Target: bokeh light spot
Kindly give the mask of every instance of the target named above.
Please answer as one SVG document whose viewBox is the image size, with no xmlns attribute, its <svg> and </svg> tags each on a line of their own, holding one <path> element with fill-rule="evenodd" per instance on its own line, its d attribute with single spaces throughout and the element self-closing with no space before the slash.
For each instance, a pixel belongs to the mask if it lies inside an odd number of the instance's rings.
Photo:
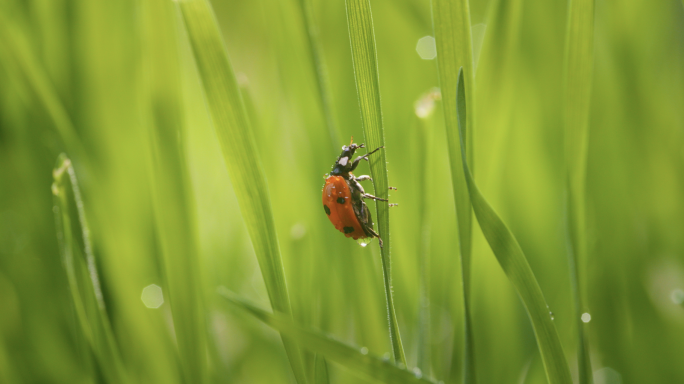
<svg viewBox="0 0 684 384">
<path fill-rule="evenodd" d="M 430 36 L 426 36 L 420 39 L 419 38 L 416 48 L 416 50 L 420 57 L 425 60 L 431 60 L 435 58 L 437 54 L 436 49 L 435 41 L 434 37 Z"/>
<path fill-rule="evenodd" d="M 145 287 L 142 291 L 141 299 L 146 307 L 155 309 L 160 307 L 164 303 L 162 288 L 155 284 L 150 285 Z"/>
<path fill-rule="evenodd" d="M 587 323 L 589 323 L 591 320 L 591 315 L 588 313 L 583 313 L 581 316 L 581 318 L 582 322 Z"/>
</svg>

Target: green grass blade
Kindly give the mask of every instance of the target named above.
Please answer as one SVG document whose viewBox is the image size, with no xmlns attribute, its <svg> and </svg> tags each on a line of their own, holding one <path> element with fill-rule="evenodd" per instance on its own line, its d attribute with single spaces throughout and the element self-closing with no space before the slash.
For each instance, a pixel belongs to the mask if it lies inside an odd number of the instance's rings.
<svg viewBox="0 0 684 384">
<path fill-rule="evenodd" d="M 180 1 L 180 7 L 205 93 L 208 106 L 234 190 L 256 254 L 272 306 L 277 311 L 291 316 L 291 309 L 270 200 L 265 175 L 258 157 L 249 122 L 237 82 L 222 39 L 220 30 L 212 9 L 207 0 Z M 299 350 L 292 345 L 287 339 L 283 339 L 293 371 L 299 383 L 305 383 L 306 379 Z"/>
<path fill-rule="evenodd" d="M 519 244 L 511 232 L 481 194 L 470 173 L 465 155 L 462 151 L 463 170 L 466 178 L 468 191 L 470 195 L 473 209 L 485 237 L 501 266 L 521 298 L 530 318 L 547 375 L 550 384 L 571 384 L 572 380 L 556 328 L 551 318 L 549 310 L 540 287 Z M 466 121 L 466 98 L 463 75 L 463 71 L 459 71 L 456 108 L 458 112 L 460 143 L 464 146 L 463 128 Z"/>
<path fill-rule="evenodd" d="M 181 76 L 177 43 L 179 34 L 177 30 L 176 10 L 172 3 L 161 0 L 153 0 L 142 3 L 144 68 L 144 83 L 141 101 L 145 107 L 150 149 L 148 159 L 148 168 L 156 230 L 163 260 L 162 266 L 168 298 L 173 316 L 174 328 L 182 370 L 187 382 L 204 383 L 208 378 L 206 320 L 201 281 L 201 267 L 199 262 L 190 178 L 186 162 L 183 136 L 182 93 L 179 80 Z"/>
<path fill-rule="evenodd" d="M 12 66 L 20 69 L 22 77 L 34 92 L 38 100 L 51 119 L 66 148 L 79 163 L 88 164 L 87 154 L 70 118 L 58 94 L 52 84 L 47 73 L 30 49 L 31 45 L 28 38 L 13 20 L 0 11 L 0 48 L 8 53 L 2 56 L 16 61 L 16 66 Z"/>
<path fill-rule="evenodd" d="M 325 119 L 327 128 L 330 136 L 332 146 L 336 151 L 340 146 L 339 133 L 338 133 L 334 117 L 332 95 L 330 91 L 327 72 L 319 37 L 314 18 L 314 13 L 312 0 L 299 0 L 299 7 L 304 20 L 310 57 L 315 69 L 315 80 Z"/>
<path fill-rule="evenodd" d="M 585 309 L 584 276 L 587 255 L 586 242 L 585 205 L 588 132 L 593 66 L 594 12 L 594 0 L 570 0 L 566 35 L 564 87 L 565 106 L 565 159 L 567 180 L 566 191 L 567 207 L 567 226 L 569 242 L 568 252 L 575 305 L 574 312 L 574 321 L 577 326 L 578 338 L 578 348 L 579 384 L 588 384 L 593 382 L 588 342 L 584 323 L 580 319 Z"/>
<path fill-rule="evenodd" d="M 320 354 L 316 354 L 314 358 L 314 384 L 329 384 L 329 378 L 326 360 L 324 356 Z"/>
<path fill-rule="evenodd" d="M 104 376 L 111 382 L 128 382 L 127 374 L 123 365 L 119 349 L 114 337 L 104 301 L 94 254 L 90 237 L 90 232 L 76 175 L 70 159 L 61 153 L 53 173 L 54 181 L 52 187 L 55 202 L 54 211 L 59 245 L 76 314 L 76 317 L 89 348 L 96 358 Z M 81 232 L 80 242 L 74 230 L 77 226 Z"/>
<path fill-rule="evenodd" d="M 369 354 L 366 348 L 359 348 L 348 345 L 334 339 L 318 331 L 296 324 L 289 318 L 277 313 L 270 313 L 257 307 L 224 287 L 219 287 L 219 294 L 238 307 L 248 312 L 270 326 L 300 343 L 302 347 L 309 349 L 325 356 L 329 359 L 345 366 L 352 372 L 361 374 L 367 377 L 379 380 L 386 383 L 435 383 L 421 375 L 408 370 L 403 363 L 394 363 L 388 360 Z"/>
<path fill-rule="evenodd" d="M 473 65 L 470 14 L 467 0 L 450 1 L 446 0 L 432 0 L 432 13 L 437 55 L 438 72 L 442 98 L 445 106 L 443 110 L 449 150 L 451 176 L 457 216 L 463 290 L 464 312 L 463 326 L 464 330 L 464 366 L 463 379 L 466 384 L 477 382 L 470 302 L 470 280 L 472 237 L 472 219 L 470 198 L 467 192 L 461 159 L 461 149 L 458 138 L 458 118 L 454 109 L 449 107 L 455 104 L 459 68 L 464 68 L 465 76 L 469 79 L 466 90 L 467 97 L 472 101 Z M 473 157 L 472 144 L 473 110 L 472 105 L 467 105 L 469 119 L 464 127 L 468 141 L 466 156 L 472 161 Z M 460 382 L 453 368 L 450 373 L 450 382 Z M 452 367 L 458 365 L 453 361 Z M 459 352 L 452 355 L 459 356 Z"/>
<path fill-rule="evenodd" d="M 376 47 L 370 4 L 369 0 L 346 0 L 347 19 L 357 91 L 366 146 L 369 151 L 384 145 L 384 133 L 382 117 Z M 406 364 L 405 357 L 396 316 L 392 294 L 391 263 L 391 247 L 389 227 L 389 208 L 387 203 L 377 203 L 376 210 L 379 232 L 384 245 L 381 249 L 383 274 L 388 314 L 390 337 L 395 361 Z M 378 155 L 370 160 L 370 169 L 376 197 L 388 198 L 388 181 L 385 150 L 381 150 Z"/>
</svg>

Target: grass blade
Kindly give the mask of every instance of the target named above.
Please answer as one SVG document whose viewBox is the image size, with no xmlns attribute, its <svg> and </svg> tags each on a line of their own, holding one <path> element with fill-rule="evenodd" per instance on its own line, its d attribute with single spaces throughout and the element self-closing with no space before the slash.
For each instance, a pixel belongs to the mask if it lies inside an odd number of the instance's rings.
<svg viewBox="0 0 684 384">
<path fill-rule="evenodd" d="M 370 150 L 384 146 L 384 133 L 382 117 L 376 47 L 371 10 L 369 0 L 346 0 L 347 19 L 357 91 L 366 147 Z M 378 222 L 379 233 L 385 245 L 381 248 L 383 275 L 388 314 L 390 337 L 395 361 L 406 364 L 405 357 L 396 316 L 392 294 L 391 265 L 391 247 L 389 227 L 389 209 L 388 204 L 381 203 L 376 205 L 376 215 Z M 370 169 L 376 197 L 388 198 L 388 181 L 385 151 L 381 150 L 376 158 L 370 161 Z"/>
<path fill-rule="evenodd" d="M 485 237 L 501 266 L 521 298 L 530 318 L 547 375 L 550 384 L 571 384 L 572 380 L 556 328 L 551 318 L 547 304 L 537 281 L 518 242 L 504 223 L 480 193 L 469 170 L 466 158 L 462 151 L 463 169 L 474 212 L 480 226 Z M 464 146 L 463 128 L 466 121 L 466 97 L 462 69 L 459 74 L 456 109 L 458 113 L 460 143 Z"/>
<path fill-rule="evenodd" d="M 326 67 L 318 35 L 318 32 L 315 24 L 312 0 L 299 0 L 299 7 L 303 17 L 309 49 L 309 53 L 315 70 L 315 80 L 324 115 L 332 146 L 336 150 L 340 147 L 339 142 L 339 136 L 335 122 L 332 105 L 332 95 L 330 91 Z"/>
<path fill-rule="evenodd" d="M 455 110 L 449 106 L 455 105 L 459 68 L 463 68 L 468 81 L 466 91 L 469 100 L 473 99 L 472 94 L 473 65 L 470 14 L 468 0 L 451 1 L 447 0 L 432 0 L 433 25 L 436 45 L 438 70 L 441 93 L 445 107 L 443 110 L 448 143 L 452 181 L 457 217 L 463 290 L 464 312 L 463 326 L 464 330 L 464 366 L 463 379 L 466 384 L 477 383 L 470 302 L 470 272 L 472 240 L 472 222 L 470 197 L 467 192 L 461 159 L 461 151 L 466 149 L 459 146 L 458 133 L 458 117 Z M 468 104 L 468 113 L 471 117 L 463 128 L 467 134 L 468 144 L 468 151 L 466 155 L 472 162 L 473 156 L 472 146 L 473 108 Z M 460 382 L 456 376 L 456 371 L 452 369 L 450 373 L 450 382 Z M 457 352 L 452 356 L 460 356 Z M 457 366 L 455 361 L 452 366 Z"/>
<path fill-rule="evenodd" d="M 317 353 L 314 358 L 314 384 L 329 384 L 329 377 L 328 373 L 327 364 L 325 357 Z"/>
<path fill-rule="evenodd" d="M 21 75 L 35 93 L 38 100 L 52 121 L 66 148 L 80 164 L 89 164 L 84 146 L 77 133 L 71 119 L 58 94 L 50 81 L 49 76 L 29 48 L 32 45 L 28 42 L 28 38 L 12 19 L 6 17 L 4 13 L 0 11 L 0 49 L 7 50 L 6 58 L 15 60 L 17 65 L 12 67 L 21 68 Z"/>
<path fill-rule="evenodd" d="M 585 311 L 583 282 L 587 254 L 586 243 L 585 204 L 588 131 L 593 68 L 594 0 L 570 0 L 566 36 L 564 92 L 565 102 L 565 159 L 567 180 L 566 191 L 567 228 L 569 243 L 568 252 L 575 305 L 574 318 L 578 334 L 578 348 L 579 384 L 588 384 L 593 382 L 588 342 L 584 324 L 581 320 L 581 315 Z"/>
<path fill-rule="evenodd" d="M 207 343 L 205 310 L 201 282 L 201 270 L 198 253 L 190 178 L 186 162 L 183 136 L 182 93 L 179 80 L 181 76 L 178 60 L 176 10 L 172 3 L 161 0 L 155 0 L 142 3 L 144 58 L 144 85 L 141 99 L 145 107 L 149 141 L 148 169 L 156 230 L 163 260 L 162 267 L 172 313 L 181 366 L 186 382 L 203 383 L 208 380 Z"/>
<path fill-rule="evenodd" d="M 104 376 L 111 382 L 129 382 L 107 313 L 100 284 L 100 280 L 90 238 L 90 232 L 80 191 L 74 169 L 70 159 L 61 153 L 53 173 L 54 181 L 52 187 L 55 204 L 54 209 L 59 245 L 76 314 L 77 319 L 89 348 L 95 357 Z M 82 250 L 74 230 L 77 223 L 81 233 Z M 75 208 L 77 220 L 72 220 L 72 214 Z"/>
<path fill-rule="evenodd" d="M 312 350 L 325 356 L 329 359 L 343 365 L 353 372 L 360 373 L 367 377 L 379 380 L 388 383 L 434 383 L 434 382 L 406 369 L 404 364 L 392 362 L 372 355 L 364 348 L 353 347 L 336 340 L 318 331 L 295 324 L 291 319 L 277 313 L 270 313 L 255 306 L 224 287 L 219 287 L 219 294 L 233 304 L 248 312 L 270 326 L 300 343 L 302 347 Z"/>
<path fill-rule="evenodd" d="M 234 190 L 254 248 L 273 309 L 287 315 L 291 315 L 291 309 L 270 200 L 265 175 L 258 157 L 251 130 L 235 75 L 228 57 L 215 16 L 207 0 L 180 1 L 180 7 L 205 93 L 208 106 Z M 282 339 L 294 373 L 298 383 L 305 383 L 306 379 L 300 353 L 287 339 Z"/>
</svg>

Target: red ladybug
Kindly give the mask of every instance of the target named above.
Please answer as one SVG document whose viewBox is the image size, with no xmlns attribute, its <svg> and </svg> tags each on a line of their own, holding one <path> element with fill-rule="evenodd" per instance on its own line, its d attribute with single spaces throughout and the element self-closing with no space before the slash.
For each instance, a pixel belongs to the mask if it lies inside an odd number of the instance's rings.
<svg viewBox="0 0 684 384">
<path fill-rule="evenodd" d="M 352 173 L 362 159 L 368 161 L 367 157 L 384 147 L 378 148 L 351 161 L 356 149 L 365 148 L 364 144 L 353 144 L 353 137 L 350 146 L 342 146 L 342 152 L 335 163 L 332 170 L 326 180 L 322 195 L 324 209 L 329 219 L 336 229 L 344 233 L 346 237 L 351 237 L 355 240 L 360 239 L 377 237 L 382 248 L 382 240 L 378 233 L 374 231 L 370 212 L 363 199 L 367 198 L 387 202 L 387 200 L 366 193 L 359 182 L 372 179 L 367 175 L 355 177 Z"/>
</svg>

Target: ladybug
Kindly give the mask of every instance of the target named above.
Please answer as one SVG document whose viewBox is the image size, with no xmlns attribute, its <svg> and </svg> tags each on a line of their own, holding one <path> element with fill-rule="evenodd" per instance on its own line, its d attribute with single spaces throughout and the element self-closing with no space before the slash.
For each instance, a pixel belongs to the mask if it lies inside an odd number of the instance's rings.
<svg viewBox="0 0 684 384">
<path fill-rule="evenodd" d="M 373 224 L 370 212 L 364 201 L 365 198 L 386 202 L 387 200 L 366 193 L 359 182 L 372 179 L 368 175 L 356 176 L 352 174 L 362 159 L 368 161 L 368 156 L 385 147 L 380 147 L 364 155 L 351 160 L 356 150 L 360 148 L 365 148 L 364 144 L 353 144 L 353 136 L 350 145 L 342 147 L 342 152 L 339 156 L 325 182 L 322 193 L 323 208 L 329 219 L 336 229 L 344 233 L 346 237 L 350 237 L 354 240 L 377 237 L 382 248 L 382 240 L 377 232 L 373 228 Z"/>
</svg>

